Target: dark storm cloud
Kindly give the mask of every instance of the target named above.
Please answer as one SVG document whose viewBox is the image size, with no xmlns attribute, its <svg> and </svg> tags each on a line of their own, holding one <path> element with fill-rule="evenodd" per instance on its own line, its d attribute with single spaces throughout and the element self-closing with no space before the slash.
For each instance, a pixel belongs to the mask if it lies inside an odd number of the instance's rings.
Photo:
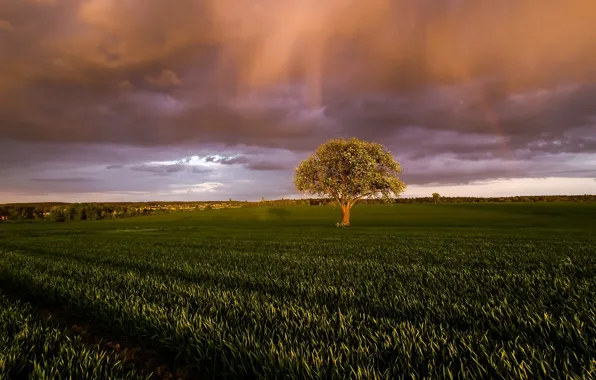
<svg viewBox="0 0 596 380">
<path fill-rule="evenodd" d="M 402 180 L 411 186 L 414 185 L 455 185 L 468 184 L 480 181 L 492 180 L 510 178 L 527 178 L 527 174 L 516 173 L 506 168 L 495 167 L 488 169 L 471 170 L 463 172 L 459 171 L 424 171 L 402 176 Z"/>
<path fill-rule="evenodd" d="M 291 166 L 282 163 L 266 161 L 255 161 L 257 162 L 248 163 L 245 167 L 250 170 L 261 171 L 279 171 L 291 169 Z"/>
<path fill-rule="evenodd" d="M 462 133 L 491 135 L 509 139 L 513 148 L 524 148 L 527 144 L 539 140 L 559 140 L 576 128 L 583 128 L 587 135 L 578 137 L 575 145 L 586 142 L 586 151 L 593 151 L 588 140 L 596 138 L 596 133 L 594 116 L 596 112 L 596 85 L 567 86 L 545 90 L 537 90 L 520 93 L 510 93 L 505 97 L 489 98 L 484 95 L 485 88 L 479 84 L 460 87 L 422 89 L 407 96 L 391 96 L 350 99 L 333 104 L 326 110 L 327 116 L 339 120 L 342 125 L 353 134 L 381 138 L 406 126 L 420 126 L 437 131 L 450 131 Z M 574 148 L 573 142 L 567 147 Z M 563 144 L 558 150 L 568 146 Z"/>
<path fill-rule="evenodd" d="M 8 170 L 22 171 L 35 169 L 42 170 L 52 170 L 58 168 L 66 168 L 98 165 L 104 170 L 110 165 L 112 170 L 125 165 L 136 165 L 143 162 L 176 161 L 183 157 L 192 156 L 198 149 L 181 146 L 158 150 L 146 147 L 138 147 L 119 145 L 56 143 L 26 142 L 0 139 L 0 172 Z"/>
<path fill-rule="evenodd" d="M 187 164 L 155 165 L 146 162 L 175 160 L 195 154 L 186 152 L 216 144 L 237 149 L 218 163 L 258 172 L 290 169 L 294 163 L 249 155 L 248 149 L 282 148 L 306 153 L 328 138 L 356 136 L 389 145 L 405 168 L 446 153 L 457 157 L 471 171 L 446 171 L 432 176 L 453 182 L 513 175 L 536 175 L 523 164 L 518 174 L 495 165 L 479 170 L 473 162 L 505 160 L 542 162 L 545 155 L 596 153 L 596 3 L 592 0 L 543 1 L 533 0 L 474 1 L 470 0 L 386 1 L 329 0 L 321 1 L 179 0 L 174 5 L 160 0 L 22 0 L 0 2 L 0 174 L 16 177 L 44 168 L 68 165 L 97 165 L 117 173 L 128 171 L 167 175 L 205 170 Z M 422 174 L 412 175 L 411 182 L 425 182 Z"/>
<path fill-rule="evenodd" d="M 13 29 L 12 24 L 9 22 L 5 20 L 0 20 L 0 32 L 2 31 L 7 32 L 11 32 Z"/>
<path fill-rule="evenodd" d="M 155 86 L 162 87 L 177 86 L 181 84 L 181 82 L 177 75 L 173 71 L 169 70 L 163 70 L 160 75 L 156 77 L 150 76 L 146 78 L 147 82 Z"/>
<path fill-rule="evenodd" d="M 31 179 L 31 181 L 38 182 L 49 182 L 70 183 L 87 183 L 96 181 L 97 180 L 92 178 L 78 177 L 72 177 L 68 178 L 35 178 Z"/>
<path fill-rule="evenodd" d="M 525 161 L 494 159 L 467 161 L 448 156 L 439 156 L 431 160 L 421 160 L 409 161 L 400 178 L 410 186 L 443 185 L 452 185 L 467 184 L 504 179 L 512 179 L 531 178 L 535 179 L 551 177 L 564 178 L 590 178 L 596 175 L 596 169 L 591 161 L 575 163 L 569 163 L 569 156 L 545 156 L 537 160 Z"/>
</svg>

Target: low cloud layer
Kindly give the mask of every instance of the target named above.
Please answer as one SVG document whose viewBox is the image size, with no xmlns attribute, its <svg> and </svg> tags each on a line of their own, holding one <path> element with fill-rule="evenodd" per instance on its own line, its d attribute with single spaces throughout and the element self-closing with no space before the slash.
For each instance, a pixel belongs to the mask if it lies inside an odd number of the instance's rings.
<svg viewBox="0 0 596 380">
<path fill-rule="evenodd" d="M 212 172 L 210 169 L 198 167 L 194 166 L 190 167 L 181 163 L 174 164 L 146 164 L 134 165 L 129 168 L 135 171 L 152 173 L 161 175 L 165 175 L 173 173 L 179 173 L 183 172 L 200 174 Z"/>
<path fill-rule="evenodd" d="M 596 178 L 596 129 L 596 3 L 591 0 L 544 1 L 406 0 L 333 0 L 318 2 L 311 0 L 181 0 L 173 4 L 157 0 L 62 0 L 44 1 L 25 0 L 0 2 L 0 163 L 1 193 L 16 199 L 27 194 L 52 194 L 127 192 L 131 194 L 180 194 L 181 188 L 214 190 L 216 194 L 258 198 L 265 193 L 275 196 L 291 195 L 292 168 L 326 139 L 354 136 L 383 143 L 404 166 L 404 180 L 412 185 L 459 184 L 506 178 Z M 183 161 L 197 156 L 201 163 Z"/>
</svg>

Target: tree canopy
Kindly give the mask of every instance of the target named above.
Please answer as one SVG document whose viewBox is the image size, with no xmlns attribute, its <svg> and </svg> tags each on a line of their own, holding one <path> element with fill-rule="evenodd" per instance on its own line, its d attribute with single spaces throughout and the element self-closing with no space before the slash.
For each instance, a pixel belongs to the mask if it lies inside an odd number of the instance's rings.
<svg viewBox="0 0 596 380">
<path fill-rule="evenodd" d="M 334 198 L 340 205 L 342 209 L 342 225 L 349 225 L 350 210 L 357 201 L 364 198 L 390 198 L 398 195 L 404 191 L 406 185 L 398 178 L 402 168 L 390 152 L 378 143 L 362 141 L 356 138 L 349 139 L 337 139 L 331 140 L 319 147 L 314 154 L 302 162 L 296 169 L 294 177 L 294 184 L 299 191 L 318 196 L 328 196 Z"/>
</svg>

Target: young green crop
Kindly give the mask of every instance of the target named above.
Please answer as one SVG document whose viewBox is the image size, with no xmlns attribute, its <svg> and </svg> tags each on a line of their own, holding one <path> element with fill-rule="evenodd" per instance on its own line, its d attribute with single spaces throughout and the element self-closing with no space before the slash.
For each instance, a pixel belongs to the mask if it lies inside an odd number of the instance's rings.
<svg viewBox="0 0 596 380">
<path fill-rule="evenodd" d="M 4 234 L 0 240 L 0 287 L 11 288 L 86 316 L 118 333 L 158 347 L 163 354 L 195 366 L 200 375 L 219 378 L 333 378 L 470 377 L 590 377 L 596 373 L 596 309 L 592 294 L 596 284 L 596 241 L 588 231 L 545 228 L 522 232 L 501 228 L 502 219 L 492 218 L 492 228 L 446 229 L 429 228 L 391 229 L 387 227 L 345 230 L 296 228 L 235 220 L 227 210 L 229 226 L 221 228 L 180 220 L 162 224 L 166 229 L 126 227 L 121 223 L 97 223 L 97 228 L 54 230 L 22 230 Z M 478 223 L 489 223 L 482 213 L 476 213 Z M 526 223 L 514 216 L 511 223 Z M 441 222 L 437 217 L 428 224 Z"/>
<path fill-rule="evenodd" d="M 29 305 L 10 300 L 0 293 L 0 379 L 14 379 L 27 377 L 33 379 L 69 378 L 82 379 L 107 379 L 111 378 L 126 379 L 147 379 L 149 376 L 142 376 L 134 371 L 125 367 L 122 361 L 95 346 L 89 346 L 83 343 L 80 337 L 71 336 L 57 326 L 54 322 L 40 320 L 34 313 Z"/>
</svg>

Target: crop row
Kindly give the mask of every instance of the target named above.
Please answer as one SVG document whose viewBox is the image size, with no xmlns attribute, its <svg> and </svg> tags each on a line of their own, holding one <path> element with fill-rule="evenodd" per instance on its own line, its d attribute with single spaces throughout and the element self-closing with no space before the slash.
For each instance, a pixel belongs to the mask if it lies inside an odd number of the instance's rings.
<svg viewBox="0 0 596 380">
<path fill-rule="evenodd" d="M 566 250 L 548 243 L 502 240 L 499 244 L 483 239 L 433 241 L 421 240 L 378 245 L 371 241 L 329 241 L 317 244 L 307 239 L 290 243 L 242 240 L 156 242 L 113 238 L 109 243 L 65 240 L 43 249 L 0 249 L 0 283 L 84 314 L 118 332 L 161 348 L 166 353 L 197 367 L 201 374 L 221 377 L 280 378 L 394 378 L 415 376 L 472 378 L 494 376 L 522 378 L 580 376 L 588 377 L 596 373 L 596 309 L 590 301 L 596 284 L 594 259 L 588 254 L 589 246 L 570 241 Z"/>
<path fill-rule="evenodd" d="M 106 379 L 110 378 L 129 379 L 147 379 L 124 365 L 123 361 L 96 346 L 90 346 L 83 343 L 80 336 L 74 336 L 61 328 L 53 321 L 40 319 L 28 304 L 11 300 L 0 294 L 0 379 L 16 379 L 20 378 L 41 379 L 61 378 L 80 379 Z"/>
</svg>

